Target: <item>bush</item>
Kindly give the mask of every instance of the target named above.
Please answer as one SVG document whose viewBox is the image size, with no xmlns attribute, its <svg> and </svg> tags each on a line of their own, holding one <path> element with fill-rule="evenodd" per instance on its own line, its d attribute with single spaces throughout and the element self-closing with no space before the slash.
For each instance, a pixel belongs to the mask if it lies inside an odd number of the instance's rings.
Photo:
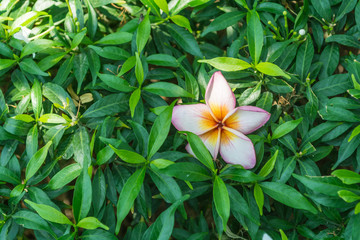
<svg viewBox="0 0 360 240">
<path fill-rule="evenodd" d="M 356 0 L 257 1 L 253 0 L 218 1 L 210 0 L 131 0 L 127 1 L 111 0 L 60 0 L 11 1 L 0 3 L 0 75 L 1 79 L 0 104 L 0 212 L 0 239 L 13 239 L 125 239 L 359 239 L 360 205 L 360 101 L 360 56 L 360 3 Z M 185 119 L 193 131 L 175 124 L 175 110 L 206 106 L 190 104 L 205 102 L 212 109 L 209 98 L 213 93 L 223 97 L 232 96 L 222 73 L 232 89 L 241 117 L 254 112 L 268 114 L 261 121 L 251 115 L 246 124 L 258 124 L 250 131 L 228 132 L 225 120 L 213 128 L 221 130 L 220 155 L 198 128 L 195 115 L 202 112 L 179 112 L 176 117 Z M 237 152 L 232 155 L 224 155 L 225 134 Z M 240 164 L 228 164 L 230 158 L 242 159 Z M 215 113 L 209 113 L 214 121 L 219 121 Z M 231 100 L 224 100 L 224 104 L 232 104 Z"/>
</svg>

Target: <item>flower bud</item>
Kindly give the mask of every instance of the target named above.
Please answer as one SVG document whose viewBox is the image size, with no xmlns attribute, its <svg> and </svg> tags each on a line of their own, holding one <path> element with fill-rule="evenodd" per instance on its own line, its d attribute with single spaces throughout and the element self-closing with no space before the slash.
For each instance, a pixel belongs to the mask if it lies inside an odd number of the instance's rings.
<svg viewBox="0 0 360 240">
<path fill-rule="evenodd" d="M 300 35 L 303 36 L 307 33 L 306 32 L 304 29 L 300 29 L 299 32 Z"/>
</svg>

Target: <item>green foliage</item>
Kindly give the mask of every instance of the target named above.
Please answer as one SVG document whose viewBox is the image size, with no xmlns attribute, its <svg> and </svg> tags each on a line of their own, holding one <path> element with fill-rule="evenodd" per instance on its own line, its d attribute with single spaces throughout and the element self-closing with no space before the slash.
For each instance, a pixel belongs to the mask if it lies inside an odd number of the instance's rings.
<svg viewBox="0 0 360 240">
<path fill-rule="evenodd" d="M 228 0 L 221 1 L 207 0 L 127 0 L 52 0 L 14 1 L 1 1 L 0 10 L 0 189 L 0 239 L 106 239 L 262 239 L 265 234 L 274 239 L 359 239 L 360 233 L 360 92 L 360 2 L 355 0 L 306 0 L 302 1 Z M 238 104 L 258 106 L 272 114 L 268 123 L 248 136 L 254 144 L 257 162 L 253 170 L 225 163 L 219 155 L 215 160 L 200 137 L 190 132 L 177 132 L 171 124 L 175 104 L 190 104 L 204 102 L 207 85 L 212 74 L 219 69 L 229 82 Z"/>
</svg>

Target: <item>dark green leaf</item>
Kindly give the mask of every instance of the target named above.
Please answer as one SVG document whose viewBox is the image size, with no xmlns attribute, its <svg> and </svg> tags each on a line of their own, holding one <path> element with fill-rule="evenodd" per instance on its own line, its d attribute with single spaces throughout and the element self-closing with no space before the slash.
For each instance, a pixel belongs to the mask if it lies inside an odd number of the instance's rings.
<svg viewBox="0 0 360 240">
<path fill-rule="evenodd" d="M 39 169 L 44 162 L 48 153 L 49 147 L 50 147 L 52 143 L 50 140 L 45 146 L 40 149 L 32 156 L 27 165 L 26 168 L 25 177 L 26 175 L 26 181 L 30 179 Z"/>
<path fill-rule="evenodd" d="M 117 220 L 115 233 L 118 234 L 120 230 L 121 224 L 125 218 L 128 214 L 133 204 L 135 199 L 139 193 L 140 190 L 144 180 L 146 170 L 146 166 L 142 168 L 137 170 L 126 182 L 121 191 L 118 202 L 117 203 Z"/>
<path fill-rule="evenodd" d="M 32 202 L 27 199 L 25 199 L 25 203 L 29 204 L 32 208 L 34 208 L 37 213 L 44 219 L 55 223 L 72 225 L 72 222 L 62 213 L 54 208 L 47 205 L 41 204 L 39 204 Z"/>
<path fill-rule="evenodd" d="M 285 184 L 280 183 L 276 182 L 262 182 L 264 183 L 260 183 L 260 185 L 265 193 L 277 201 L 278 201 L 284 204 L 293 208 L 306 210 L 311 212 L 311 213 L 315 214 L 318 212 L 316 208 L 299 192 L 293 188 Z"/>
<path fill-rule="evenodd" d="M 128 100 L 128 95 L 122 94 L 124 93 L 120 93 L 118 94 L 114 94 L 108 95 L 101 99 L 97 101 L 93 104 L 86 110 L 82 116 L 84 118 L 102 117 L 114 114 L 121 112 L 125 112 L 128 108 L 127 104 Z"/>
<path fill-rule="evenodd" d="M 247 20 L 247 34 L 248 46 L 250 54 L 252 58 L 255 65 L 259 62 L 263 46 L 263 30 L 258 14 L 255 10 L 254 10 L 247 12 L 246 22 Z"/>
<path fill-rule="evenodd" d="M 227 222 L 230 215 L 230 201 L 228 192 L 225 184 L 222 179 L 218 176 L 216 176 L 214 181 L 213 190 L 213 196 L 215 207 L 218 213 L 222 220 L 224 230 L 225 229 L 226 229 Z"/>
<path fill-rule="evenodd" d="M 79 225 L 81 221 L 80 220 L 84 219 L 87 215 L 90 209 L 92 200 L 92 191 L 91 180 L 89 176 L 86 168 L 84 168 L 82 172 L 78 178 L 77 179 L 75 186 L 73 197 L 73 212 L 75 220 L 78 224 Z M 96 199 L 93 200 L 96 201 Z"/>
</svg>

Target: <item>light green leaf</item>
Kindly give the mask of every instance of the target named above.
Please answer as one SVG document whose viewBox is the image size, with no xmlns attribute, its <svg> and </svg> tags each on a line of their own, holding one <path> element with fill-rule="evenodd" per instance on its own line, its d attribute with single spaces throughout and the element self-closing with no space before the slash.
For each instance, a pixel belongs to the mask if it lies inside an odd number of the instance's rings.
<svg viewBox="0 0 360 240">
<path fill-rule="evenodd" d="M 207 63 L 216 68 L 223 71 L 230 71 L 228 72 L 234 71 L 238 71 L 246 69 L 251 67 L 252 66 L 248 63 L 242 60 L 234 58 L 226 57 L 219 57 L 215 58 L 207 60 L 198 60 L 198 62 L 203 63 Z"/>
<path fill-rule="evenodd" d="M 34 208 L 37 213 L 43 218 L 48 221 L 56 223 L 63 224 L 73 225 L 71 221 L 62 213 L 54 208 L 47 205 L 42 204 L 38 204 L 31 201 L 27 199 L 25 199 L 25 203 L 30 205 L 33 209 Z"/>
<path fill-rule="evenodd" d="M 27 165 L 25 174 L 26 178 L 26 181 L 30 179 L 39 169 L 45 160 L 46 157 L 50 146 L 51 146 L 52 142 L 50 140 L 47 144 L 36 152 L 29 161 Z"/>
<path fill-rule="evenodd" d="M 271 76 L 282 76 L 288 79 L 290 79 L 290 76 L 287 74 L 280 68 L 276 65 L 272 63 L 268 62 L 262 62 L 256 65 L 256 69 L 265 74 Z"/>
</svg>

